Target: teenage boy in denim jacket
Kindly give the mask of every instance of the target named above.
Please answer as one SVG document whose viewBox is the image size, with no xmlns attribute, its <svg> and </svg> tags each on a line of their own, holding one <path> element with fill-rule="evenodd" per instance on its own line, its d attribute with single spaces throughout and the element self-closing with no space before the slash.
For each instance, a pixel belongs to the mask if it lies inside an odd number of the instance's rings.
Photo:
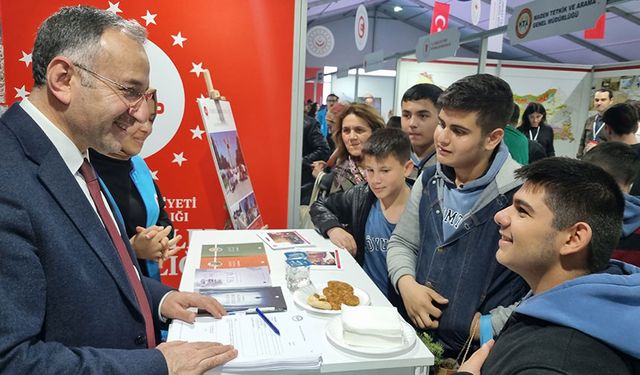
<svg viewBox="0 0 640 375">
<path fill-rule="evenodd" d="M 513 160 L 502 141 L 505 127 L 513 110 L 513 96 L 509 85 L 501 79 L 487 74 L 466 77 L 452 84 L 439 98 L 439 125 L 434 133 L 438 163 L 424 171 L 413 187 L 410 200 L 388 243 L 387 261 L 390 280 L 400 293 L 409 316 L 416 327 L 429 330 L 443 345 L 447 356 L 456 356 L 468 340 L 474 313 L 486 314 L 496 306 L 507 306 L 522 298 L 528 289 L 522 278 L 496 262 L 495 255 L 499 238 L 498 228 L 493 219 L 494 214 L 509 205 L 513 195 L 522 183 L 514 177 L 514 172 L 520 165 Z"/>
</svg>

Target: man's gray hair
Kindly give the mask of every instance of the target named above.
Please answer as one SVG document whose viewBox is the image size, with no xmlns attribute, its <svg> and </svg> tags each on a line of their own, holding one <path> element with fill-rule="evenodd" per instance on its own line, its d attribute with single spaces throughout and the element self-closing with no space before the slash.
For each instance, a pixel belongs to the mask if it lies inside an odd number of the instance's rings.
<svg viewBox="0 0 640 375">
<path fill-rule="evenodd" d="M 34 86 L 40 86 L 46 84 L 46 73 L 48 65 L 54 57 L 62 55 L 68 57 L 74 62 L 90 68 L 100 51 L 100 38 L 105 31 L 110 28 L 121 30 L 126 33 L 133 39 L 141 44 L 145 43 L 147 36 L 146 29 L 134 20 L 126 20 L 112 12 L 86 6 L 77 6 L 73 7 L 63 7 L 44 21 L 38 30 L 32 55 Z"/>
</svg>

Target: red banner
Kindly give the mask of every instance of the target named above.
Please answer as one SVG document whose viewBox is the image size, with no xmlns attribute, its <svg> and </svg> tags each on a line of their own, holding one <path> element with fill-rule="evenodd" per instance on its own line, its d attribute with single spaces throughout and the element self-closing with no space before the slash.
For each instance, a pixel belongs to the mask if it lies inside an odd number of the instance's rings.
<svg viewBox="0 0 640 375">
<path fill-rule="evenodd" d="M 197 104 L 195 99 L 207 93 L 201 69 L 210 69 L 215 88 L 230 101 L 247 166 L 264 222 L 272 228 L 285 228 L 287 223 L 290 126 L 293 51 L 294 1 L 247 0 L 224 2 L 197 0 L 185 2 L 142 0 L 48 0 L 0 0 L 2 12 L 2 32 L 5 58 L 6 100 L 8 104 L 27 96 L 33 84 L 31 72 L 31 55 L 37 27 L 47 17 L 61 7 L 81 3 L 113 11 L 125 18 L 135 19 L 148 29 L 150 39 L 146 47 L 151 66 L 151 85 L 157 88 L 160 110 L 154 125 L 154 132 L 148 139 L 142 152 L 166 200 L 166 208 L 178 232 L 187 240 L 189 229 L 223 228 L 228 217 L 221 189 Z M 183 252 L 163 265 L 163 282 L 178 286 L 184 257 Z"/>
<path fill-rule="evenodd" d="M 584 39 L 604 39 L 605 34 L 606 14 L 607 13 L 603 13 L 598 19 L 594 27 L 593 28 L 584 30 Z"/>
<path fill-rule="evenodd" d="M 450 10 L 450 5 L 447 3 L 441 3 L 436 1 L 434 4 L 432 16 L 432 20 L 430 29 L 430 33 L 436 33 L 448 29 L 448 21 Z"/>
</svg>

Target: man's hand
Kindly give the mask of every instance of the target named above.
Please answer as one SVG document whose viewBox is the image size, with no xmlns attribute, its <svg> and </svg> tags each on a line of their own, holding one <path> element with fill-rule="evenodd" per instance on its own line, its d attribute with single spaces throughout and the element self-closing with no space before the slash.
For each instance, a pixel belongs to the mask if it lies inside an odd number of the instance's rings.
<svg viewBox="0 0 640 375">
<path fill-rule="evenodd" d="M 169 241 L 168 236 L 171 230 L 171 226 L 164 227 L 158 226 L 153 226 L 145 228 L 137 226 L 136 229 L 137 234 L 129 239 L 138 259 L 158 260 L 163 258 L 163 254 L 169 250 Z"/>
<path fill-rule="evenodd" d="M 470 373 L 474 375 L 480 375 L 482 366 L 487 358 L 494 343 L 494 340 L 491 340 L 486 343 L 471 356 L 467 361 L 462 364 L 458 370 L 458 372 L 466 372 Z"/>
<path fill-rule="evenodd" d="M 208 370 L 224 364 L 237 357 L 238 353 L 233 346 L 209 342 L 196 342 L 190 343 L 182 341 L 173 341 L 158 345 L 156 349 L 160 350 L 165 358 L 170 375 L 184 374 L 191 375 L 198 375 L 202 374 Z"/>
<path fill-rule="evenodd" d="M 352 235 L 342 228 L 340 227 L 335 227 L 328 230 L 327 234 L 332 243 L 339 247 L 347 250 L 351 255 L 355 257 L 357 250 L 357 246 L 355 240 Z"/>
<path fill-rule="evenodd" d="M 439 324 L 438 320 L 443 312 L 440 309 L 434 306 L 434 302 L 440 304 L 447 304 L 448 300 L 429 287 L 420 284 L 416 282 L 413 276 L 405 275 L 398 280 L 398 289 L 401 295 L 404 304 L 408 314 L 411 319 L 416 326 L 422 329 L 433 329 L 438 328 Z"/>
<path fill-rule="evenodd" d="M 222 305 L 214 298 L 196 293 L 174 291 L 167 295 L 162 304 L 160 314 L 167 319 L 178 319 L 189 323 L 193 323 L 196 317 L 196 313 L 187 309 L 191 307 L 196 307 L 207 311 L 216 318 L 220 318 L 227 313 L 226 312 Z"/>
</svg>

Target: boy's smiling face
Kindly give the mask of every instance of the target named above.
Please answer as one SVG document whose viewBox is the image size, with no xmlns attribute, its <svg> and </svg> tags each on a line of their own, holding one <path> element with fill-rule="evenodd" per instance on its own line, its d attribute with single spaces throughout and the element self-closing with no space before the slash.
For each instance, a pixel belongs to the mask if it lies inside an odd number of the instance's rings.
<svg viewBox="0 0 640 375">
<path fill-rule="evenodd" d="M 382 158 L 377 157 L 365 154 L 363 161 L 366 173 L 366 178 L 370 188 L 374 194 L 379 200 L 383 200 L 387 198 L 395 198 L 406 185 L 405 178 L 410 175 L 413 168 L 413 163 L 409 160 L 403 164 L 392 154 Z"/>
</svg>

